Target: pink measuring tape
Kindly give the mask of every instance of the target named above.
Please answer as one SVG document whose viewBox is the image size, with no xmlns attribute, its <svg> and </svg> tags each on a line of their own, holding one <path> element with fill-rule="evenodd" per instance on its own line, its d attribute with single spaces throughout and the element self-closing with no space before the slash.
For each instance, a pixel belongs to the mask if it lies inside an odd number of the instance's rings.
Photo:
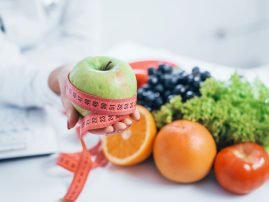
<svg viewBox="0 0 269 202">
<path fill-rule="evenodd" d="M 68 78 L 65 89 L 67 98 L 73 103 L 91 112 L 90 115 L 83 117 L 79 122 L 79 127 L 78 132 L 82 147 L 82 152 L 74 153 L 70 154 L 66 153 L 61 153 L 57 160 L 57 164 L 74 173 L 73 179 L 64 198 L 65 201 L 75 201 L 78 197 L 82 191 L 88 177 L 90 171 L 95 168 L 106 165 L 107 161 L 102 151 L 101 146 L 100 140 L 97 145 L 93 148 L 89 150 L 86 147 L 83 137 L 89 130 L 104 128 L 117 122 L 122 120 L 135 111 L 136 103 L 136 96 L 130 98 L 124 99 L 107 99 L 94 96 L 87 93 L 79 90 L 72 84 Z"/>
</svg>

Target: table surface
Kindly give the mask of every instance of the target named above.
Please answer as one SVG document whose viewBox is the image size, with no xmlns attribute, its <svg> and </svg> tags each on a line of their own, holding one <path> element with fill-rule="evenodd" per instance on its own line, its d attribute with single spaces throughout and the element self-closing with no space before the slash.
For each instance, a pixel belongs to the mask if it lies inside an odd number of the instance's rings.
<svg viewBox="0 0 269 202">
<path fill-rule="evenodd" d="M 97 201 L 104 202 L 108 201 L 113 202 L 123 201 L 127 202 L 148 201 L 160 202 L 167 201 L 171 202 L 182 201 L 204 201 L 208 202 L 223 201 L 242 201 L 247 202 L 260 201 L 258 202 L 268 201 L 269 182 L 256 191 L 248 195 L 240 196 L 231 194 L 223 190 L 217 183 L 212 173 L 203 180 L 195 184 L 183 185 L 172 183 L 164 179 L 158 172 L 155 167 L 152 158 L 137 166 L 125 168 L 118 167 L 110 165 L 104 168 L 97 169 L 92 172 L 81 195 L 77 202 Z M 58 201 L 65 193 L 73 176 L 67 171 L 55 165 L 56 154 L 50 156 L 2 161 L 0 163 L 0 193 L 1 201 L 10 202 L 27 202 L 31 201 L 46 202 Z M 110 55 L 128 60 L 132 60 L 144 58 L 157 58 L 169 60 L 174 62 L 186 69 L 190 69 L 193 65 L 198 65 L 205 69 L 212 71 L 214 75 L 222 79 L 226 78 L 234 69 L 191 59 L 184 57 L 175 55 L 165 50 L 152 50 L 139 45 L 126 43 L 105 54 Z M 64 116 L 52 109 L 49 109 L 49 120 L 56 131 L 60 150 L 71 152 L 80 150 L 80 146 L 73 131 L 65 130 L 66 120 Z M 257 73 L 265 82 L 268 69 L 267 67 L 262 67 L 254 70 L 237 70 L 238 72 L 243 73 L 250 79 L 255 78 Z M 98 139 L 94 136 L 87 136 L 88 147 Z"/>
</svg>

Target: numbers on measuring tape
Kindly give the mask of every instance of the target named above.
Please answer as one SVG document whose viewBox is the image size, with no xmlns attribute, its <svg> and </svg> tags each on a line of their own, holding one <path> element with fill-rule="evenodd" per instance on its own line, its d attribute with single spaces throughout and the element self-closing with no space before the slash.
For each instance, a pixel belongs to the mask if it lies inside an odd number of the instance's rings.
<svg viewBox="0 0 269 202">
<path fill-rule="evenodd" d="M 92 151 L 87 151 L 86 146 L 82 138 L 90 130 L 106 127 L 115 123 L 122 120 L 135 111 L 136 101 L 136 96 L 126 99 L 106 99 L 94 96 L 81 91 L 74 86 L 68 78 L 66 85 L 66 95 L 69 100 L 82 108 L 91 112 L 90 114 L 80 119 L 79 124 L 78 134 L 80 138 L 83 150 L 79 153 L 69 154 L 61 154 L 57 160 L 57 164 L 61 166 L 74 173 L 74 176 L 66 194 L 64 197 L 65 200 L 70 201 L 75 201 L 80 194 L 86 182 L 90 170 L 99 166 L 104 166 L 108 162 L 102 152 L 100 142 Z M 94 161 L 92 161 L 91 153 L 96 156 Z"/>
<path fill-rule="evenodd" d="M 130 98 L 124 99 L 107 99 L 94 96 L 81 91 L 74 86 L 70 81 L 69 78 L 66 83 L 66 94 L 67 98 L 75 104 L 79 106 L 84 109 L 88 110 L 95 113 L 96 114 L 111 114 L 126 115 L 130 114 L 135 110 L 136 96 Z"/>
</svg>

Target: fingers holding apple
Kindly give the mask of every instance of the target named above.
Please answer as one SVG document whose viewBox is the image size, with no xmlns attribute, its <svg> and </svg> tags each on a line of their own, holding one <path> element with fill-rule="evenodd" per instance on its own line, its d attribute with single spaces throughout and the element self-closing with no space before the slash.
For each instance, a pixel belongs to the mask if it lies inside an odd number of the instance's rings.
<svg viewBox="0 0 269 202">
<path fill-rule="evenodd" d="M 132 120 L 137 121 L 140 119 L 140 115 L 137 109 L 133 114 L 131 114 L 129 118 L 125 118 L 123 121 L 119 122 L 116 123 L 105 128 L 104 128 L 88 131 L 94 134 L 98 134 L 102 135 L 103 134 L 108 135 L 112 135 L 121 132 L 125 130 L 131 126 L 133 122 Z"/>
<path fill-rule="evenodd" d="M 138 110 L 136 109 L 134 113 L 132 115 L 131 113 L 131 118 L 136 121 L 140 120 L 140 114 Z"/>
<path fill-rule="evenodd" d="M 91 95 L 102 98 L 114 100 L 121 99 L 128 99 L 136 96 L 137 84 L 135 75 L 132 69 L 129 64 L 123 61 L 109 57 L 99 56 L 97 57 L 89 57 L 83 60 L 76 65 L 71 71 L 69 75 L 69 79 L 72 84 L 78 89 Z M 124 130 L 132 124 L 132 120 L 139 120 L 140 115 L 136 110 L 130 117 L 116 123 L 105 128 L 97 129 L 89 131 L 89 132 L 97 134 L 110 134 L 119 132 Z M 92 113 L 90 111 L 81 107 L 73 103 L 72 103 L 72 105 L 81 116 L 86 116 Z M 68 109 L 70 105 L 68 101 L 67 103 Z M 68 77 L 66 75 L 65 79 Z"/>
</svg>

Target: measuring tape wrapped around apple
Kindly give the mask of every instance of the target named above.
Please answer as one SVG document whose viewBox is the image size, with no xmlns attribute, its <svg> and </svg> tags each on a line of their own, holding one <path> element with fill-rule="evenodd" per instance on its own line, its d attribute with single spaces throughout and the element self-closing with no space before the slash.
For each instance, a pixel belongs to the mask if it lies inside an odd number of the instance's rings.
<svg viewBox="0 0 269 202">
<path fill-rule="evenodd" d="M 81 143 L 83 149 L 82 152 L 70 154 L 63 153 L 58 156 L 57 164 L 74 173 L 74 176 L 70 186 L 64 198 L 65 201 L 75 201 L 83 189 L 89 173 L 91 169 L 105 164 L 103 153 L 99 151 L 100 143 L 94 148 L 90 150 L 87 150 L 83 137 L 89 130 L 103 128 L 122 120 L 135 111 L 136 103 L 137 82 L 133 71 L 129 64 L 113 58 L 98 56 L 100 57 L 90 57 L 85 59 L 78 63 L 70 73 L 67 80 L 65 91 L 67 97 L 72 103 L 76 110 L 81 114 L 82 118 L 79 123 L 79 135 Z M 94 160 L 92 159 L 92 155 L 96 156 Z"/>
</svg>

